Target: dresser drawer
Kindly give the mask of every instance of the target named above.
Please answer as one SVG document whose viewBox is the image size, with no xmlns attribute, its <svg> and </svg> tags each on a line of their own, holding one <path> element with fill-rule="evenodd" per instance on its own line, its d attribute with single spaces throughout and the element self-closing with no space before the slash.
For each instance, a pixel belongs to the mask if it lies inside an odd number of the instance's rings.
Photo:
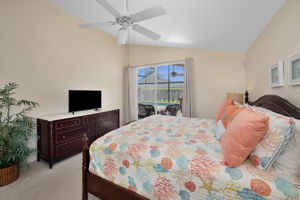
<svg viewBox="0 0 300 200">
<path fill-rule="evenodd" d="M 90 116 L 87 116 L 83 117 L 83 124 L 95 122 L 96 120 L 100 118 L 100 115 L 94 115 Z"/>
<path fill-rule="evenodd" d="M 58 159 L 62 158 L 63 157 L 69 156 L 73 154 L 78 153 L 82 151 L 82 137 L 80 137 L 74 140 L 70 141 L 69 141 L 66 143 L 60 144 L 55 146 L 55 158 Z M 93 141 L 93 139 L 92 135 L 88 135 L 90 134 L 86 135 L 88 136 L 89 140 L 88 144 L 90 145 Z"/>
<path fill-rule="evenodd" d="M 82 125 L 81 122 L 81 118 L 72 118 L 74 119 L 70 119 L 55 121 L 54 124 L 54 130 L 56 130 L 56 131 L 65 129 L 72 128 L 80 127 Z"/>
<path fill-rule="evenodd" d="M 82 140 L 80 139 L 76 139 L 78 140 L 74 140 L 74 141 L 59 145 L 58 144 L 55 148 L 55 157 L 58 158 L 63 157 L 63 156 L 75 153 L 80 152 L 82 147 Z"/>
<path fill-rule="evenodd" d="M 95 133 L 95 140 L 96 140 L 100 137 L 101 137 L 107 133 L 109 133 L 111 131 L 115 130 L 115 128 L 109 128 L 104 130 L 98 131 Z"/>
<path fill-rule="evenodd" d="M 117 124 L 116 120 L 100 120 L 96 125 L 96 131 L 98 131 L 108 129 L 115 128 L 113 129 L 117 128 L 116 124 Z"/>
<path fill-rule="evenodd" d="M 109 113 L 108 112 L 104 112 L 99 114 L 99 118 L 100 120 L 104 120 L 108 118 L 109 117 Z"/>
<path fill-rule="evenodd" d="M 106 112 L 100 113 L 99 118 L 102 120 L 108 120 L 113 118 L 114 116 L 114 111 L 109 111 L 111 112 Z"/>
<path fill-rule="evenodd" d="M 85 134 L 85 133 L 89 135 L 91 134 L 91 128 L 89 127 L 86 127 L 82 128 L 78 128 L 70 130 L 57 133 L 55 133 L 55 143 L 58 144 L 66 142 L 72 140 L 80 138 L 82 138 L 83 134 Z"/>
<path fill-rule="evenodd" d="M 110 127 L 106 129 L 102 129 L 101 131 L 97 131 L 95 134 L 95 140 L 104 135 L 118 128 L 116 127 L 112 127 L 114 126 Z"/>
</svg>

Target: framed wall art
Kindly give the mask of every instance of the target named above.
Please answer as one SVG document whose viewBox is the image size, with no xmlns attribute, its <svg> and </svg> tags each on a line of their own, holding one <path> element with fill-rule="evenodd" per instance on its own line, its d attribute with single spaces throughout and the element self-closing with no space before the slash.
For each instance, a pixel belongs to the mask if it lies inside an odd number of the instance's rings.
<svg viewBox="0 0 300 200">
<path fill-rule="evenodd" d="M 289 85 L 300 85 L 300 53 L 297 54 L 289 58 L 289 72 L 288 76 L 289 80 Z"/>
<path fill-rule="evenodd" d="M 270 87 L 279 87 L 284 85 L 284 62 L 282 61 L 280 61 L 275 64 L 269 67 L 269 73 Z"/>
</svg>

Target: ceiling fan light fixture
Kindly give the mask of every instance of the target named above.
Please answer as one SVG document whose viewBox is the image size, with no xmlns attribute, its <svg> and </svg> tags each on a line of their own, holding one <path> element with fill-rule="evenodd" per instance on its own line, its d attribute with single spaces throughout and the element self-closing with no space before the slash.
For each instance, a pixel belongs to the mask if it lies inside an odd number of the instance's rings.
<svg viewBox="0 0 300 200">
<path fill-rule="evenodd" d="M 121 27 L 119 30 L 118 41 L 118 45 L 125 45 L 127 41 L 128 33 L 128 29 L 124 27 Z"/>
</svg>

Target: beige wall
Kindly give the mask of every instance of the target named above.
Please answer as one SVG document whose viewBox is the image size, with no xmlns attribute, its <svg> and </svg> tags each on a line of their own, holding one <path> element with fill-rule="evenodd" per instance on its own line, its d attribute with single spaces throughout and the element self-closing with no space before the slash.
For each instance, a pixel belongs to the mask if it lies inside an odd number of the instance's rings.
<svg viewBox="0 0 300 200">
<path fill-rule="evenodd" d="M 102 90 L 102 103 L 103 107 L 111 106 L 122 110 L 123 104 L 123 67 L 126 62 L 124 55 L 125 48 L 117 46 L 114 38 L 97 30 L 82 30 L 76 26 L 83 22 L 68 14 L 64 10 L 45 0 L 21 0 L 23 1 L 0 0 L 0 87 L 9 82 L 17 82 L 21 86 L 18 92 L 18 97 L 33 100 L 40 103 L 40 107 L 34 110 L 31 114 L 37 116 L 67 112 L 68 108 L 68 89 L 98 89 Z M 32 140 L 30 146 L 36 147 L 36 142 Z M 33 160 L 35 156 L 30 159 Z"/>
<path fill-rule="evenodd" d="M 195 83 L 196 111 L 197 117 L 213 118 L 217 109 L 217 107 L 225 98 L 227 92 L 244 92 L 245 88 L 245 70 L 244 65 L 245 61 L 245 57 L 243 53 L 237 53 L 218 51 L 208 51 L 192 49 L 159 47 L 143 46 L 130 46 L 130 65 L 135 66 L 143 64 L 147 64 L 172 61 L 177 60 L 182 60 L 188 57 L 193 57 L 195 64 L 194 77 Z"/>
<path fill-rule="evenodd" d="M 300 86 L 287 86 L 288 78 L 288 57 L 300 52 L 300 27 L 299 23 L 300 15 L 300 0 L 287 0 L 287 2 L 275 16 L 247 52 L 246 85 L 251 95 L 250 99 L 253 100 L 265 94 L 275 94 L 283 97 L 289 100 L 294 104 L 300 107 Z M 280 60 L 285 62 L 284 70 L 285 76 L 285 86 L 278 88 L 269 88 L 269 67 Z"/>
<path fill-rule="evenodd" d="M 18 91 L 19 97 L 31 99 L 40 103 L 40 107 L 33 112 L 33 116 L 37 116 L 67 112 L 68 108 L 68 89 L 100 89 L 103 93 L 103 107 L 110 106 L 114 106 L 121 109 L 123 104 L 122 86 L 123 76 L 123 67 L 125 63 L 125 48 L 118 46 L 114 38 L 102 32 L 95 30 L 84 30 L 77 27 L 77 25 L 83 22 L 72 16 L 60 8 L 46 0 L 28 0 L 24 1 L 0 1 L 0 85 L 2 86 L 9 82 L 16 82 L 22 86 Z"/>
</svg>

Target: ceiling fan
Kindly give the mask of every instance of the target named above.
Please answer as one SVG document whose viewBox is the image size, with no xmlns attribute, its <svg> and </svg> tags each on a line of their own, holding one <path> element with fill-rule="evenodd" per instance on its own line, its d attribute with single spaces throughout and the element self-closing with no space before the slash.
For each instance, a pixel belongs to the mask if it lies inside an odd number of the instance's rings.
<svg viewBox="0 0 300 200">
<path fill-rule="evenodd" d="M 164 8 L 160 5 L 149 8 L 136 13 L 131 15 L 123 15 L 118 12 L 114 7 L 105 0 L 96 0 L 101 6 L 109 12 L 115 17 L 115 21 L 101 22 L 92 23 L 86 24 L 80 24 L 79 27 L 84 28 L 98 28 L 106 26 L 115 25 L 119 25 L 120 27 L 118 37 L 118 45 L 122 45 L 126 44 L 129 28 L 153 40 L 157 40 L 161 38 L 162 37 L 158 34 L 136 23 L 146 20 L 160 16 L 166 14 L 166 12 Z M 125 13 L 128 13 L 128 0 L 124 0 L 124 5 Z"/>
<path fill-rule="evenodd" d="M 174 77 L 180 76 L 184 76 L 184 73 L 179 73 L 175 71 L 174 66 L 173 64 L 173 71 L 169 74 L 171 74 L 171 77 L 176 78 Z"/>
</svg>

